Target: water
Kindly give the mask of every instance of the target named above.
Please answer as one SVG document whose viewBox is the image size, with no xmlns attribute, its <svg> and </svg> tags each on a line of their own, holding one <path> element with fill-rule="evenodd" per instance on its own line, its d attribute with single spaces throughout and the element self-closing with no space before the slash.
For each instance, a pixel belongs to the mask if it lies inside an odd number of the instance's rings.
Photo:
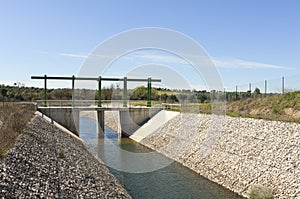
<svg viewBox="0 0 300 199">
<path fill-rule="evenodd" d="M 131 173 L 119 171 L 109 167 L 110 170 L 118 179 L 133 198 L 142 198 L 144 199 L 153 198 L 157 199 L 162 198 L 190 198 L 213 199 L 222 199 L 226 198 L 235 199 L 241 199 L 244 198 L 219 185 L 210 181 L 176 162 L 174 162 L 166 167 L 153 172 L 143 173 Z M 152 151 L 150 149 L 143 146 L 136 142 L 135 142 L 128 138 L 123 138 L 119 141 L 117 133 L 106 127 L 105 128 L 105 134 L 104 139 L 98 139 L 96 132 L 96 125 L 95 121 L 81 117 L 80 124 L 80 137 L 90 146 L 96 151 L 101 159 L 105 159 L 103 151 L 112 149 L 103 148 L 108 142 L 112 142 L 125 150 L 137 153 Z"/>
</svg>

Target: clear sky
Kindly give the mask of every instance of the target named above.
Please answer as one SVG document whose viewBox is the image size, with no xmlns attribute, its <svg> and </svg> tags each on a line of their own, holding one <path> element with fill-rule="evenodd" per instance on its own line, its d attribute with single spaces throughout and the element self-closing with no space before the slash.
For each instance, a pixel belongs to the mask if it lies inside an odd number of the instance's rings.
<svg viewBox="0 0 300 199">
<path fill-rule="evenodd" d="M 101 42 L 111 36 L 123 31 L 135 28 L 150 27 L 159 27 L 172 29 L 184 33 L 198 42 L 214 61 L 226 87 L 269 79 L 300 74 L 300 0 L 249 0 L 245 1 L 239 0 L 209 0 L 181 1 L 153 0 L 149 1 L 143 0 L 124 0 L 120 1 L 112 0 L 103 1 L 81 0 L 48 0 L 38 1 L 28 0 L 24 1 L 10 0 L 0 0 L 0 85 L 19 81 L 27 85 L 39 85 L 39 82 L 30 80 L 30 75 L 41 75 L 45 74 L 65 76 L 78 74 L 81 66 L 87 55 Z"/>
</svg>

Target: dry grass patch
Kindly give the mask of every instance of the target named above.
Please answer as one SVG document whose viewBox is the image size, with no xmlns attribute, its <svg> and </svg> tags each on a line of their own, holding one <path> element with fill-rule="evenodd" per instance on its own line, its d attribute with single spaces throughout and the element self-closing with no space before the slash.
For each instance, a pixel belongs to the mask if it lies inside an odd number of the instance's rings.
<svg viewBox="0 0 300 199">
<path fill-rule="evenodd" d="M 296 122 L 300 123 L 300 91 L 293 92 L 287 93 L 283 95 L 279 94 L 268 95 L 255 98 L 255 97 L 244 100 L 229 102 L 227 104 L 227 111 L 228 115 L 233 116 L 239 116 L 246 117 L 259 118 L 271 120 L 276 120 L 292 122 Z"/>
<path fill-rule="evenodd" d="M 251 199 L 273 199 L 273 197 L 274 199 L 273 192 L 270 188 L 260 185 L 252 185 L 250 190 L 249 197 Z"/>
<path fill-rule="evenodd" d="M 5 156 L 7 152 L 14 144 L 16 139 L 20 133 L 21 133 L 33 116 L 34 110 L 34 106 L 33 104 L 11 103 L 9 104 L 5 104 L 4 106 L 0 106 L 0 158 L 1 160 Z"/>
</svg>

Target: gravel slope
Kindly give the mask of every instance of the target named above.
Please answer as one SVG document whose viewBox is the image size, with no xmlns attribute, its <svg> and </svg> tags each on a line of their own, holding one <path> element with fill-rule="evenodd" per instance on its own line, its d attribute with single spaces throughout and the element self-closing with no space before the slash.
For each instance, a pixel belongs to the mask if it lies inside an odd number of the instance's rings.
<svg viewBox="0 0 300 199">
<path fill-rule="evenodd" d="M 7 155 L 5 159 L 1 161 L 0 168 L 0 198 L 94 198 L 132 198 L 105 166 L 102 161 L 94 157 L 81 140 L 61 130 L 55 126 L 49 123 L 39 116 L 36 116 L 25 131 L 18 139 L 15 145 Z"/>
<path fill-rule="evenodd" d="M 251 185 L 262 185 L 271 188 L 274 192 L 275 198 L 286 199 L 295 198 L 300 199 L 300 124 L 275 121 L 270 121 L 258 119 L 216 116 L 201 114 L 193 114 L 181 113 L 157 131 L 151 135 L 142 140 L 141 144 L 158 151 L 170 158 L 174 159 L 180 163 L 212 181 L 240 194 L 247 198 Z M 220 135 L 213 130 L 210 133 L 209 129 L 215 126 L 219 128 L 218 124 L 222 119 L 223 123 L 220 129 Z M 207 145 L 209 146 L 210 139 L 215 141 L 205 157 L 204 153 Z M 212 123 L 215 120 L 217 124 Z"/>
</svg>

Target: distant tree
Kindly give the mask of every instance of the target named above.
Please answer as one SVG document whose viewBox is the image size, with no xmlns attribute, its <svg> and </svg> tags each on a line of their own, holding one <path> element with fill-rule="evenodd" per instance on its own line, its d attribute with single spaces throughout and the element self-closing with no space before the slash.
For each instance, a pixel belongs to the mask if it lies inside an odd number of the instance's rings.
<svg viewBox="0 0 300 199">
<path fill-rule="evenodd" d="M 177 98 L 181 103 L 185 103 L 183 102 L 187 99 L 187 95 L 183 94 L 179 94 L 178 96 L 177 94 Z"/>
<path fill-rule="evenodd" d="M 130 97 L 131 100 L 147 100 L 148 90 L 147 88 L 143 86 L 138 86 L 140 87 L 135 88 Z M 151 91 L 151 99 L 154 100 L 158 100 L 159 98 L 159 96 L 157 90 L 154 88 L 152 88 Z"/>
<path fill-rule="evenodd" d="M 208 96 L 206 94 L 202 93 L 198 93 L 197 96 L 198 101 L 201 103 L 204 103 L 207 99 L 208 101 Z"/>
<path fill-rule="evenodd" d="M 173 103 L 178 102 L 178 100 L 176 96 L 177 95 L 172 95 L 174 94 L 170 95 L 169 95 L 167 99 L 167 103 Z"/>
<path fill-rule="evenodd" d="M 165 103 L 167 102 L 168 95 L 164 93 L 165 94 L 161 94 L 160 97 L 162 102 Z"/>
<path fill-rule="evenodd" d="M 1 94 L 3 98 L 7 96 L 7 92 L 8 90 L 4 88 L 1 89 Z"/>
<path fill-rule="evenodd" d="M 255 90 L 253 92 L 254 95 L 260 95 L 261 93 L 259 88 L 255 88 Z"/>
<path fill-rule="evenodd" d="M 195 94 L 191 93 L 189 95 L 188 93 L 187 99 L 189 103 L 196 103 L 197 102 L 197 98 Z"/>
<path fill-rule="evenodd" d="M 110 87 L 104 87 L 102 90 L 102 100 L 111 100 L 112 98 L 114 87 L 114 86 L 112 83 Z"/>
<path fill-rule="evenodd" d="M 143 86 L 138 86 L 140 87 L 135 88 L 131 96 L 130 97 L 131 100 L 146 100 L 147 98 L 147 88 Z"/>
</svg>

